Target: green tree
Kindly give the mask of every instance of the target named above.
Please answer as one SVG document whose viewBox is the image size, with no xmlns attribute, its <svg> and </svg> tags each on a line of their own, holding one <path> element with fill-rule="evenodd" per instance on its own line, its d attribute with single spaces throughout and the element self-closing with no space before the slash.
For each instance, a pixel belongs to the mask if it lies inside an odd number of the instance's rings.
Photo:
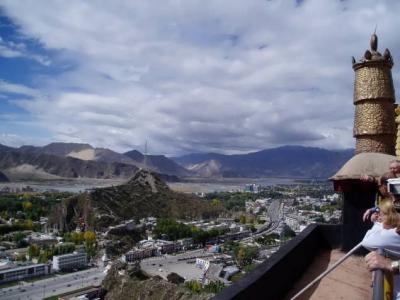
<svg viewBox="0 0 400 300">
<path fill-rule="evenodd" d="M 242 224 L 246 224 L 246 216 L 245 215 L 241 215 L 239 218 L 239 222 Z"/>
<path fill-rule="evenodd" d="M 40 249 L 37 244 L 33 244 L 28 247 L 28 255 L 30 259 L 34 258 L 35 257 L 39 257 L 40 253 Z"/>
<path fill-rule="evenodd" d="M 286 238 L 291 238 L 296 236 L 296 233 L 287 225 L 285 225 L 283 229 L 282 236 Z"/>
<path fill-rule="evenodd" d="M 234 249 L 234 258 L 237 264 L 241 267 L 243 267 L 252 263 L 253 259 L 257 257 L 258 251 L 257 247 L 253 247 L 240 245 L 238 248 Z"/>
<path fill-rule="evenodd" d="M 211 204 L 212 206 L 217 207 L 221 206 L 221 201 L 219 199 L 215 198 L 212 200 L 211 199 Z"/>
<path fill-rule="evenodd" d="M 203 287 L 203 289 L 205 292 L 212 293 L 216 294 L 222 291 L 225 287 L 224 283 L 223 283 L 220 281 L 213 281 Z"/>
<path fill-rule="evenodd" d="M 24 201 L 22 204 L 23 210 L 26 211 L 30 211 L 32 208 L 33 207 L 32 202 L 28 201 Z"/>
<path fill-rule="evenodd" d="M 201 283 L 195 280 L 190 280 L 192 281 L 189 281 L 185 283 L 185 287 L 196 293 L 200 293 L 202 290 L 202 288 Z"/>
<path fill-rule="evenodd" d="M 96 236 L 94 232 L 92 231 L 86 231 L 83 236 L 85 241 L 85 248 L 89 258 L 93 257 L 95 254 L 95 250 Z"/>
</svg>

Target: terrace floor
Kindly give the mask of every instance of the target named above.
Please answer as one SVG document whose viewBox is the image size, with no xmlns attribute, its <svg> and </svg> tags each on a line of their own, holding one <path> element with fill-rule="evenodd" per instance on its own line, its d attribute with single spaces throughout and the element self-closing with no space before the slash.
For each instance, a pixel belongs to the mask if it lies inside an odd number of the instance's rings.
<svg viewBox="0 0 400 300">
<path fill-rule="evenodd" d="M 372 298 L 372 278 L 371 274 L 366 268 L 363 256 L 358 256 L 351 256 L 324 278 L 306 291 L 297 299 L 301 300 L 310 299 L 314 299 L 335 300 L 340 299 L 363 300 Z M 338 249 L 321 251 L 300 279 L 294 284 L 293 288 L 284 299 L 289 299 L 337 261 L 346 254 Z"/>
</svg>

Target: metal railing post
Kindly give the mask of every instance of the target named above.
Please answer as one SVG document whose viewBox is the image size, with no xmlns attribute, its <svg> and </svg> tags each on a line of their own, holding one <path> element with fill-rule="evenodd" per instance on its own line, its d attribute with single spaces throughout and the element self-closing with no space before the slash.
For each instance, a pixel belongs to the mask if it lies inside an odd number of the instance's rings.
<svg viewBox="0 0 400 300">
<path fill-rule="evenodd" d="M 383 300 L 384 298 L 384 283 L 383 285 L 384 279 L 384 271 L 380 269 L 378 269 L 374 271 L 373 291 L 373 294 L 372 299 L 375 300 Z M 378 249 L 378 254 L 383 255 L 384 255 L 384 250 L 382 249 Z"/>
</svg>

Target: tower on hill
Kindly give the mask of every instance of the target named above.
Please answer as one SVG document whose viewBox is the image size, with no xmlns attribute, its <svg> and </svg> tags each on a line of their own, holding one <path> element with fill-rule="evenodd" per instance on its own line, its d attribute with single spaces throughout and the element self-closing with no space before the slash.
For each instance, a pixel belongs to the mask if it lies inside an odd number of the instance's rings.
<svg viewBox="0 0 400 300">
<path fill-rule="evenodd" d="M 354 97 L 355 115 L 353 134 L 356 139 L 356 154 L 364 152 L 369 152 L 384 153 L 392 155 L 395 153 L 395 136 L 396 132 L 394 108 L 395 96 L 391 71 L 393 64 L 392 56 L 387 48 L 382 56 L 377 50 L 378 42 L 377 34 L 372 34 L 370 44 L 371 49 L 366 51 L 362 59 L 357 63 L 353 56 L 353 68 L 355 72 Z"/>
</svg>

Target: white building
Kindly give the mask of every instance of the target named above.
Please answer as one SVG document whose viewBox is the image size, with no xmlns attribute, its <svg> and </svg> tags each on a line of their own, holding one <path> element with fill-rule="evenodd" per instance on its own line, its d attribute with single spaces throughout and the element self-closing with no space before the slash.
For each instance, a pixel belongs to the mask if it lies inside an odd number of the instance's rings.
<svg viewBox="0 0 400 300">
<path fill-rule="evenodd" d="M 19 280 L 33 277 L 46 275 L 51 273 L 51 265 L 49 264 L 32 264 L 34 265 L 19 266 L 8 268 L 7 268 L 0 270 L 0 284 L 7 282 Z"/>
<path fill-rule="evenodd" d="M 207 271 L 210 265 L 210 261 L 205 259 L 200 258 L 196 258 L 196 264 L 195 262 L 196 267 L 197 267 L 203 270 L 203 271 Z"/>
<path fill-rule="evenodd" d="M 87 256 L 86 252 L 73 252 L 75 253 L 67 254 L 63 255 L 53 256 L 53 268 L 55 271 L 66 270 L 79 269 L 87 266 Z"/>
</svg>

